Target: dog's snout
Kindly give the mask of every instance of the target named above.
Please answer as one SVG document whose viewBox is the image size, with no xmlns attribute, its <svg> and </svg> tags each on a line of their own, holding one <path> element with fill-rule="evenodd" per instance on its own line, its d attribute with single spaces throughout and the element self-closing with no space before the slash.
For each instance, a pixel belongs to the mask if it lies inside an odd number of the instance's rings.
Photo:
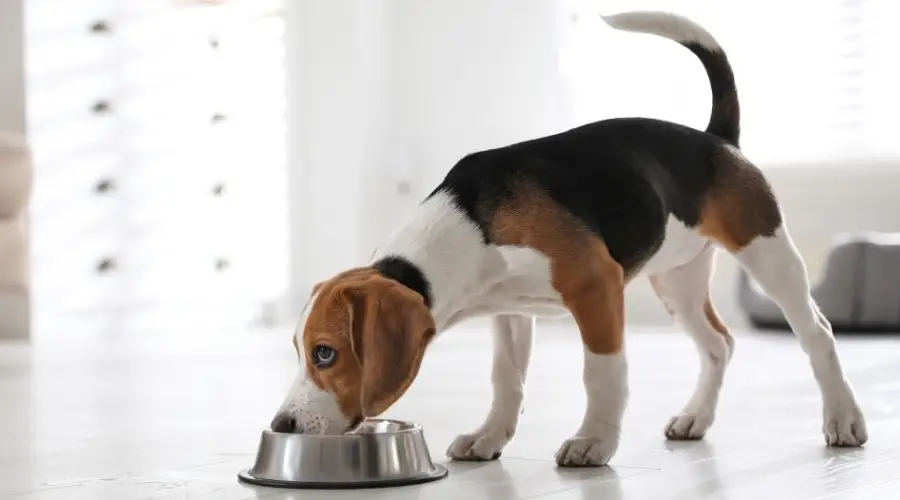
<svg viewBox="0 0 900 500">
<path fill-rule="evenodd" d="M 294 416 L 286 414 L 278 414 L 272 421 L 270 427 L 273 432 L 284 433 L 296 433 L 300 432 L 297 427 L 297 420 Z"/>
</svg>

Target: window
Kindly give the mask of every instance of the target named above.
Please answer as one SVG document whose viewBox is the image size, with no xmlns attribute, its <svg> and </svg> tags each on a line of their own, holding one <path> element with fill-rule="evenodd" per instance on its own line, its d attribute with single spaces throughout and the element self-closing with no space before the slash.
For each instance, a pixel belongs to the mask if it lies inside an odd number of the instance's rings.
<svg viewBox="0 0 900 500">
<path fill-rule="evenodd" d="M 674 43 L 652 36 L 615 31 L 604 24 L 597 14 L 639 10 L 666 10 L 688 16 L 707 28 L 725 48 L 734 69 L 742 106 L 742 147 L 749 156 L 762 166 L 891 160 L 900 158 L 900 141 L 896 137 L 894 120 L 900 113 L 900 31 L 895 27 L 900 17 L 900 2 L 893 0 L 616 0 L 606 1 L 573 0 L 561 68 L 569 83 L 577 121 L 584 122 L 616 116 L 645 116 L 673 121 L 704 129 L 710 106 L 709 88 L 704 71 L 693 55 Z"/>
</svg>

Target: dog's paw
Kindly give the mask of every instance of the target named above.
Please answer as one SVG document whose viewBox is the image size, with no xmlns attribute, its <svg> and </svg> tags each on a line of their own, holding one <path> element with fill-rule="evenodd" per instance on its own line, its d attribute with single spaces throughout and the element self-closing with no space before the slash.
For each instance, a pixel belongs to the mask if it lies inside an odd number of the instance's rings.
<svg viewBox="0 0 900 500">
<path fill-rule="evenodd" d="M 854 447 L 863 445 L 868 439 L 868 435 L 865 421 L 862 411 L 852 399 L 848 404 L 826 407 L 824 414 L 823 433 L 827 445 L 839 447 Z"/>
<path fill-rule="evenodd" d="M 450 459 L 462 461 L 486 461 L 495 460 L 499 458 L 503 450 L 513 437 L 513 431 L 502 427 L 489 427 L 485 429 L 471 434 L 463 434 L 456 437 L 449 447 L 446 453 Z"/>
<path fill-rule="evenodd" d="M 663 430 L 666 437 L 671 440 L 698 440 L 703 438 L 715 419 L 711 411 L 700 411 L 699 412 L 682 414 L 671 418 Z"/>
<path fill-rule="evenodd" d="M 615 453 L 618 447 L 618 438 L 603 438 L 583 436 L 576 436 L 565 441 L 555 455 L 555 460 L 558 466 L 565 467 L 597 467 L 606 465 Z"/>
</svg>

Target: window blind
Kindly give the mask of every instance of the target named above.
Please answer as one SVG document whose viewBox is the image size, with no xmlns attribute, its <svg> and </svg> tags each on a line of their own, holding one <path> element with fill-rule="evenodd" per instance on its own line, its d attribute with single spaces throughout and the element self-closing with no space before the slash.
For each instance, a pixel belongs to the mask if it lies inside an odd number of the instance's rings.
<svg viewBox="0 0 900 500">
<path fill-rule="evenodd" d="M 688 16 L 707 28 L 725 48 L 734 69 L 742 106 L 742 144 L 746 153 L 763 167 L 841 162 L 851 166 L 860 161 L 900 159 L 900 142 L 894 138 L 894 117 L 900 113 L 900 30 L 896 29 L 900 6 L 895 0 L 730 0 L 726 2 L 710 0 L 572 0 L 567 6 L 570 12 L 560 65 L 569 86 L 576 120 L 584 122 L 615 116 L 645 116 L 669 120 L 704 129 L 710 105 L 709 86 L 702 68 L 693 55 L 676 44 L 652 36 L 613 31 L 596 14 L 638 10 L 666 10 Z"/>
</svg>

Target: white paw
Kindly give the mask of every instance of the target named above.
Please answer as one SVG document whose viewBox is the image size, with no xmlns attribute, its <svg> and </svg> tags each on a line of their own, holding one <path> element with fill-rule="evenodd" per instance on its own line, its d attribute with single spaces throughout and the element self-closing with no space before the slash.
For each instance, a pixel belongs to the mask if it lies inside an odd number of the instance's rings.
<svg viewBox="0 0 900 500">
<path fill-rule="evenodd" d="M 695 413 L 682 414 L 671 418 L 665 427 L 664 432 L 666 437 L 671 440 L 698 440 L 703 438 L 713 422 L 714 416 L 710 411 L 700 411 Z"/>
<path fill-rule="evenodd" d="M 855 402 L 855 401 L 842 405 L 836 405 L 826 408 L 824 413 L 823 432 L 827 446 L 847 446 L 851 447 L 863 445 L 868 439 L 868 435 L 865 420 L 861 410 Z"/>
<path fill-rule="evenodd" d="M 463 434 L 456 437 L 449 447 L 446 453 L 452 460 L 469 461 L 484 461 L 495 460 L 499 458 L 503 450 L 513 437 L 514 431 L 501 426 L 492 426 L 484 430 L 469 434 Z"/>
<path fill-rule="evenodd" d="M 556 453 L 555 458 L 557 465 L 565 467 L 585 467 L 606 465 L 615 453 L 618 447 L 618 435 L 609 438 L 587 437 L 576 436 L 565 441 Z"/>
</svg>

